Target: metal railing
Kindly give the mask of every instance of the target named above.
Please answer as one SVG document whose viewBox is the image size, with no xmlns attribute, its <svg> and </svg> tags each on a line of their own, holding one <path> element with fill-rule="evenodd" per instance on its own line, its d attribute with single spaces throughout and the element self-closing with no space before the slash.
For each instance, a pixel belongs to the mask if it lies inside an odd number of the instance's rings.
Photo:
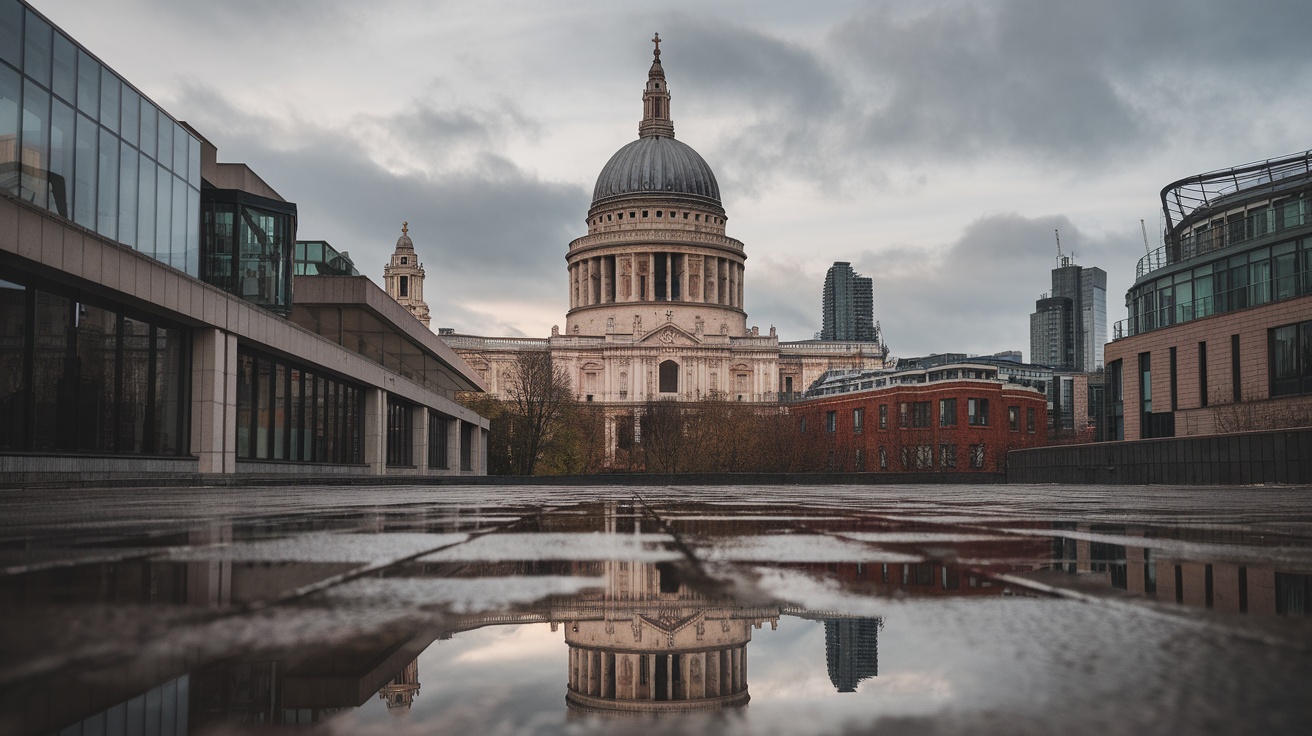
<svg viewBox="0 0 1312 736">
<path fill-rule="evenodd" d="M 1167 265 L 1184 262 L 1200 256 L 1257 239 L 1292 228 L 1312 224 L 1312 214 L 1299 212 L 1288 214 L 1271 207 L 1243 218 L 1234 218 L 1217 227 L 1188 234 L 1179 238 L 1179 247 L 1173 251 L 1169 244 L 1160 247 L 1139 259 L 1136 271 L 1136 280 Z"/>
</svg>

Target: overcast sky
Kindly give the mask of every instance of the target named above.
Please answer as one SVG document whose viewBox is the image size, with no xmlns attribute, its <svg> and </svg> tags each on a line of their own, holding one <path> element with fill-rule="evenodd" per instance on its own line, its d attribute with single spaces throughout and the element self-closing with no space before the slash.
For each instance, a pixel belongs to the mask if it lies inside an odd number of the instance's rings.
<svg viewBox="0 0 1312 736">
<path fill-rule="evenodd" d="M 806 339 L 820 328 L 821 286 L 830 263 L 843 259 L 875 281 L 875 315 L 893 353 L 1028 351 L 1028 314 L 1049 286 L 1059 229 L 1064 252 L 1108 272 L 1108 324 L 1125 318 L 1124 296 L 1144 247 L 1139 220 L 1146 221 L 1150 247 L 1160 244 L 1160 189 L 1174 179 L 1312 148 L 1312 56 L 1306 43 L 1312 8 L 1308 0 L 1036 0 L 861 2 L 710 2 L 198 0 L 34 0 L 41 11 L 176 117 L 188 121 L 218 146 L 220 161 L 244 161 L 300 210 L 298 238 L 329 240 L 377 282 L 405 219 L 425 267 L 433 324 L 472 334 L 546 336 L 567 310 L 565 256 L 569 241 L 582 235 L 595 177 L 613 152 L 635 138 L 653 33 L 659 30 L 677 137 L 699 151 L 717 174 L 732 236 L 745 242 L 748 325 L 777 326 L 782 339 Z"/>
</svg>

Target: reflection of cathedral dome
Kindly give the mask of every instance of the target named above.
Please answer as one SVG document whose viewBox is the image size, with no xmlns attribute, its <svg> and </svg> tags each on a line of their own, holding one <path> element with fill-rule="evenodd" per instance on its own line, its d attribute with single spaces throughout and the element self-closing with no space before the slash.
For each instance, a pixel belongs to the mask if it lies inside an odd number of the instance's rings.
<svg viewBox="0 0 1312 736">
<path fill-rule="evenodd" d="M 720 203 L 719 188 L 711 168 L 695 150 L 674 138 L 650 136 L 640 138 L 622 148 L 612 156 L 600 173 L 594 191 L 593 206 L 609 198 L 629 194 L 684 194 L 707 198 Z"/>
</svg>

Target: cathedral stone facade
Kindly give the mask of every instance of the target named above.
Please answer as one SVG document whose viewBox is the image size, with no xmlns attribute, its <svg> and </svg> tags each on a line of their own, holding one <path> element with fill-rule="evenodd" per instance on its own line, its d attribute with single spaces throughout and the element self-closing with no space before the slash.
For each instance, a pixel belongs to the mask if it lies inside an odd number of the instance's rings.
<svg viewBox="0 0 1312 736">
<path fill-rule="evenodd" d="M 619 149 L 601 170 L 586 219 L 587 234 L 570 243 L 566 258 L 569 305 L 564 332 L 555 327 L 547 339 L 486 338 L 441 331 L 442 337 L 484 378 L 490 393 L 503 396 L 517 351 L 548 350 L 557 364 L 566 367 L 579 399 L 614 407 L 616 418 L 628 407 L 658 399 L 694 401 L 716 398 L 768 404 L 799 396 L 809 384 L 830 368 L 882 368 L 886 350 L 878 343 L 823 341 L 780 342 L 772 326 L 766 335 L 748 324 L 745 302 L 745 244 L 725 234 L 727 217 L 712 168 L 692 147 L 676 139 L 658 38 L 643 95 L 643 112 L 638 139 Z"/>
</svg>

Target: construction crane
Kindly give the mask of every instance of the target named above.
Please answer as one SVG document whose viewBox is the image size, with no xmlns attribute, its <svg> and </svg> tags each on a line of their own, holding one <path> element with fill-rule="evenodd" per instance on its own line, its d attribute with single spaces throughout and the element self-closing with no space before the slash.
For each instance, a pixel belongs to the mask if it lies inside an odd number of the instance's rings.
<svg viewBox="0 0 1312 736">
<path fill-rule="evenodd" d="M 1146 255 L 1150 255 L 1151 252 L 1146 231 L 1146 226 L 1143 219 L 1141 217 L 1141 228 L 1143 235 L 1143 240 L 1145 248 Z"/>
<path fill-rule="evenodd" d="M 1059 267 L 1064 267 L 1070 265 L 1070 259 L 1062 256 L 1059 230 L 1054 229 L 1055 239 L 1056 237 L 1057 257 L 1057 262 Z"/>
</svg>

